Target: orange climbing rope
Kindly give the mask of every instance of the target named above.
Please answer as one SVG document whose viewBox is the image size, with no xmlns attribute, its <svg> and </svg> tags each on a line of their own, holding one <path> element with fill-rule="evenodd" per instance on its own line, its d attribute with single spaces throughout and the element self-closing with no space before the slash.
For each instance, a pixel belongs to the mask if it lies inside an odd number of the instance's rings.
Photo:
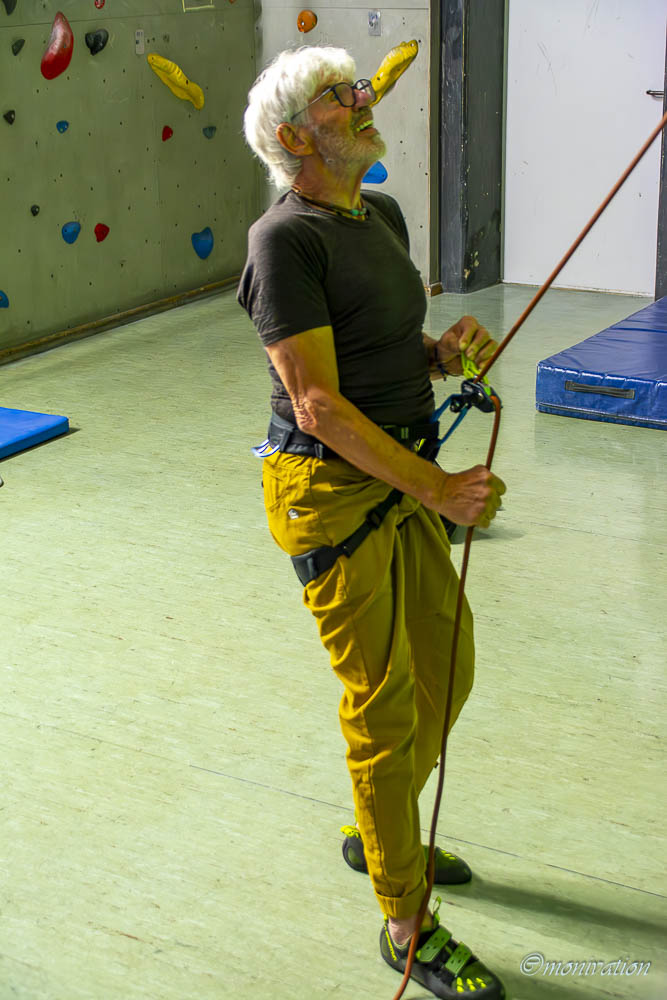
<svg viewBox="0 0 667 1000">
<path fill-rule="evenodd" d="M 433 885 L 435 837 L 444 784 L 447 742 L 451 713 L 452 696 L 461 616 L 470 551 L 474 528 L 470 526 L 466 533 L 459 583 L 450 661 L 448 692 L 441 744 L 441 763 L 430 831 L 427 873 L 427 887 L 417 919 L 417 930 L 412 937 L 403 978 L 393 1000 L 400 1000 L 408 984 L 415 956 L 419 931 L 427 910 Z M 578 247 L 650 147 L 667 124 L 667 112 L 659 123 L 561 260 L 503 339 L 492 356 L 485 363 L 472 381 L 479 383 L 503 352 L 570 259 Z M 495 451 L 500 423 L 500 400 L 491 392 L 494 409 L 494 420 L 489 448 L 485 465 L 490 471 Z"/>
</svg>

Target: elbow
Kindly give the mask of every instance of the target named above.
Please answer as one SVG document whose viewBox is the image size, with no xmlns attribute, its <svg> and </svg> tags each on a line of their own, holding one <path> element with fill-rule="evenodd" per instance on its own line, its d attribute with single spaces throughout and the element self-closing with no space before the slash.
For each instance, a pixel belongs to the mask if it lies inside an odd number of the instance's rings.
<svg viewBox="0 0 667 1000">
<path fill-rule="evenodd" d="M 334 408 L 334 400 L 328 392 L 314 390 L 297 398 L 293 398 L 292 402 L 296 423 L 300 431 L 319 438 L 321 429 L 326 426 Z"/>
</svg>

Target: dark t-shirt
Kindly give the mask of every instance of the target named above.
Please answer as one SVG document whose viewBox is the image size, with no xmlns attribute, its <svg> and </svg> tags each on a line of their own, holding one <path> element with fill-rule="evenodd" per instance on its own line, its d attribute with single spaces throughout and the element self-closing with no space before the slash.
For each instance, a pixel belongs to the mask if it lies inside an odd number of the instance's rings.
<svg viewBox="0 0 667 1000">
<path fill-rule="evenodd" d="M 250 228 L 248 255 L 236 298 L 249 314 L 264 345 L 319 327 L 332 326 L 341 394 L 377 424 L 407 424 L 428 419 L 435 405 L 421 333 L 427 302 L 420 275 L 410 258 L 407 228 L 397 201 L 384 193 L 363 191 L 363 198 L 370 211 L 363 222 L 318 210 L 290 191 L 279 198 Z M 273 366 L 268 363 L 273 385 L 271 404 L 274 411 L 288 420 L 295 419 L 289 397 Z"/>
</svg>

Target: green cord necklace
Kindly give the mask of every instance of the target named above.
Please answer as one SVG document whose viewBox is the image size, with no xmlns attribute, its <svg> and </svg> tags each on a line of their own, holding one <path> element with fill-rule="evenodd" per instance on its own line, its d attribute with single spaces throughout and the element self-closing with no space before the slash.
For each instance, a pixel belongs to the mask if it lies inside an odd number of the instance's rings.
<svg viewBox="0 0 667 1000">
<path fill-rule="evenodd" d="M 294 186 L 290 189 L 301 198 L 306 201 L 345 217 L 351 217 L 359 220 L 363 220 L 367 217 L 368 209 L 365 205 L 362 209 L 344 209 L 339 206 L 317 200 L 306 195 Z"/>
</svg>

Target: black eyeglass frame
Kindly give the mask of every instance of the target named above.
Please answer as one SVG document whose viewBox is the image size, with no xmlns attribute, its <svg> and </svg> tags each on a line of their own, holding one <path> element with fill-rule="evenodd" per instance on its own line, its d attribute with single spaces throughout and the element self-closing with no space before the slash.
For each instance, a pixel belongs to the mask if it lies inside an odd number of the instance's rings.
<svg viewBox="0 0 667 1000">
<path fill-rule="evenodd" d="M 337 88 L 342 86 L 351 88 L 353 90 L 368 90 L 371 96 L 371 104 L 376 98 L 376 93 L 371 81 L 366 79 L 359 79 L 353 84 L 349 84 L 345 80 L 335 84 L 325 90 L 320 95 L 299 111 L 290 117 L 290 123 L 299 115 L 313 104 L 320 100 L 328 93 L 333 92 L 335 98 L 342 107 L 353 107 L 356 102 L 353 95 L 353 104 L 345 104 L 338 93 Z"/>
</svg>

